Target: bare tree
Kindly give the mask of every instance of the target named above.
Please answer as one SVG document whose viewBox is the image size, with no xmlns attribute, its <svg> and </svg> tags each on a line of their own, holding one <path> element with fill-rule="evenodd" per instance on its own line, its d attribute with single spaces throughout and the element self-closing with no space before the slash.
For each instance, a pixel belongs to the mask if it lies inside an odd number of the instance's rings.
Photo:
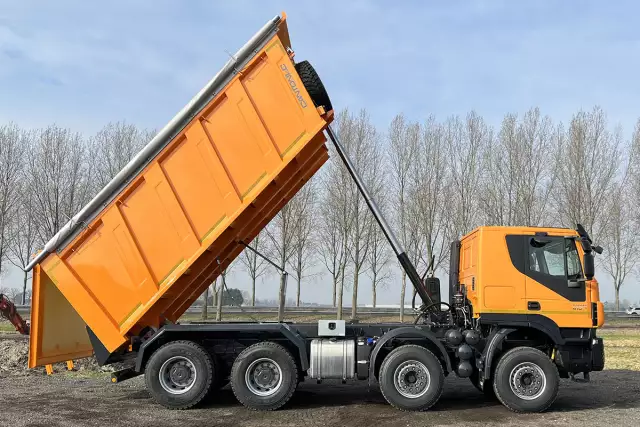
<svg viewBox="0 0 640 427">
<path fill-rule="evenodd" d="M 410 246 L 415 246 L 412 241 L 418 236 L 409 231 L 408 226 L 410 192 L 410 182 L 413 164 L 418 149 L 419 133 L 419 127 L 414 126 L 409 130 L 404 115 L 397 115 L 392 121 L 388 132 L 389 144 L 388 153 L 390 168 L 390 177 L 392 192 L 396 197 L 391 202 L 395 208 L 396 215 L 394 219 L 402 245 L 408 250 Z M 404 322 L 404 312 L 406 285 L 406 272 L 402 268 L 401 273 L 400 312 L 400 321 Z"/>
<path fill-rule="evenodd" d="M 19 195 L 22 181 L 23 159 L 24 150 L 28 144 L 28 134 L 15 124 L 11 123 L 0 127 L 0 275 L 4 272 L 3 268 L 5 259 L 7 259 L 13 238 L 12 231 L 16 230 L 14 223 L 19 217 L 18 207 L 20 199 Z"/>
<path fill-rule="evenodd" d="M 615 292 L 615 310 L 620 311 L 620 289 L 628 277 L 638 264 L 637 257 L 637 252 L 640 248 L 640 244 L 635 236 L 640 225 L 639 203 L 640 189 L 640 120 L 638 120 L 633 133 L 626 162 L 617 177 L 617 181 L 612 186 L 611 192 L 606 209 L 606 214 L 608 218 L 608 225 L 603 229 L 602 240 L 605 251 L 602 264 L 603 270 L 611 277 Z"/>
<path fill-rule="evenodd" d="M 620 308 L 620 289 L 637 264 L 637 252 L 640 247 L 637 238 L 637 223 L 633 220 L 634 212 L 625 181 L 613 184 L 612 193 L 606 210 L 609 217 L 609 223 L 601 236 L 606 252 L 602 266 L 605 272 L 611 277 L 615 291 L 615 305 L 617 312 Z"/>
<path fill-rule="evenodd" d="M 296 209 L 298 216 L 295 230 L 293 256 L 290 262 L 296 281 L 296 307 L 300 306 L 301 283 L 302 279 L 313 265 L 313 233 L 315 225 L 317 204 L 316 202 L 317 190 L 315 181 L 311 179 L 299 192 L 291 202 L 300 205 Z"/>
<path fill-rule="evenodd" d="M 368 188 L 372 190 L 379 188 L 382 181 L 382 175 L 383 161 L 379 138 L 375 128 L 371 122 L 366 110 L 361 110 L 358 116 L 348 116 L 343 123 L 341 130 L 341 139 L 356 169 Z M 352 300 L 351 319 L 357 319 L 357 310 L 359 282 L 363 267 L 367 259 L 374 220 L 363 198 L 353 180 L 349 180 L 347 186 L 349 197 L 349 208 L 351 223 L 347 249 L 352 268 L 353 279 L 352 284 Z"/>
<path fill-rule="evenodd" d="M 34 189 L 31 194 L 33 198 L 33 207 L 36 219 L 38 236 L 41 241 L 45 241 L 52 237 L 89 199 L 91 195 L 85 146 L 80 134 L 53 125 L 36 132 L 35 142 L 28 156 L 28 165 L 32 185 Z"/>
<path fill-rule="evenodd" d="M 16 266 L 23 270 L 22 305 L 26 304 L 28 280 L 29 274 L 24 269 L 31 259 L 37 249 L 38 237 L 36 227 L 36 220 L 32 204 L 31 193 L 32 191 L 29 185 L 29 181 L 26 179 L 21 188 L 21 195 L 19 208 L 20 212 L 13 224 L 13 229 L 10 234 L 12 238 L 9 249 L 10 255 L 9 260 Z"/>
<path fill-rule="evenodd" d="M 519 123 L 516 115 L 509 114 L 504 117 L 501 128 L 497 138 L 489 141 L 485 150 L 484 161 L 484 173 L 482 177 L 482 190 L 479 195 L 480 204 L 485 216 L 485 223 L 499 225 L 540 225 L 548 215 L 549 200 L 555 180 L 556 170 L 553 159 L 557 156 L 557 146 L 554 142 L 554 130 L 549 117 L 541 117 L 539 110 L 536 108 L 528 111 Z"/>
<path fill-rule="evenodd" d="M 347 276 L 348 248 L 353 220 L 351 211 L 352 179 L 345 166 L 338 160 L 338 156 L 334 153 L 320 180 L 322 199 L 320 206 L 320 224 L 318 236 L 320 244 L 322 261 L 332 276 L 333 288 L 333 304 L 337 309 L 337 319 L 343 319 L 343 298 L 345 282 Z M 348 110 L 344 110 L 336 117 L 336 131 L 342 140 L 351 132 L 351 118 Z M 333 146 L 328 148 L 333 151 Z"/>
<path fill-rule="evenodd" d="M 245 249 L 239 258 L 239 262 L 244 266 L 246 272 L 248 273 L 252 283 L 251 297 L 250 298 L 252 308 L 255 306 L 255 292 L 257 279 L 267 272 L 268 263 L 260 256 L 250 249 Z M 263 232 L 260 232 L 253 240 L 250 244 L 251 247 L 261 253 L 265 244 L 265 237 Z"/>
<path fill-rule="evenodd" d="M 279 291 L 279 301 L 278 320 L 282 321 L 284 317 L 284 307 L 286 299 L 286 281 L 287 275 L 282 273 L 290 262 L 295 253 L 297 233 L 300 227 L 301 219 L 301 215 L 307 208 L 305 200 L 296 195 L 281 209 L 265 230 L 268 237 L 269 251 L 279 267 L 281 271 L 281 275 Z"/>
<path fill-rule="evenodd" d="M 339 172 L 339 168 L 333 161 L 325 168 L 329 172 L 321 176 L 322 194 L 322 200 L 319 205 L 318 242 L 319 242 L 318 249 L 320 257 L 327 270 L 331 274 L 332 282 L 332 306 L 336 307 L 337 288 L 340 281 L 340 274 L 346 258 L 343 249 L 345 237 L 341 224 L 342 220 L 341 215 L 341 201 L 343 197 L 339 194 L 342 192 L 340 187 L 334 184 L 339 180 L 335 178 Z"/>
<path fill-rule="evenodd" d="M 392 257 L 388 242 L 382 231 L 377 224 L 373 224 L 370 241 L 369 243 L 370 247 L 367 256 L 368 275 L 371 281 L 372 291 L 372 304 L 375 309 L 377 303 L 377 290 L 386 285 L 392 276 L 390 266 Z"/>
<path fill-rule="evenodd" d="M 110 181 L 144 146 L 153 136 L 155 131 L 145 130 L 141 131 L 134 125 L 123 122 L 116 122 L 114 123 L 109 123 L 105 126 L 92 137 L 89 142 L 90 160 L 93 177 L 92 181 L 94 185 L 93 192 L 96 193 Z"/>
<path fill-rule="evenodd" d="M 10 287 L 5 294 L 14 304 L 18 303 L 17 299 L 20 294 L 20 290 L 18 288 Z"/>
<path fill-rule="evenodd" d="M 207 320 L 208 316 L 208 304 L 209 292 L 210 288 L 208 285 L 207 287 L 203 293 L 202 298 L 203 301 L 201 309 L 201 319 L 203 320 Z"/>
<path fill-rule="evenodd" d="M 563 141 L 558 158 L 558 188 L 554 191 L 556 208 L 564 226 L 573 226 L 577 223 L 583 224 L 589 233 L 597 239 L 607 225 L 609 217 L 606 208 L 620 163 L 620 153 L 621 133 L 618 131 L 613 134 L 607 129 L 607 119 L 601 108 L 597 107 L 588 113 L 581 111 L 573 116 L 567 137 Z"/>
<path fill-rule="evenodd" d="M 448 155 L 445 143 L 445 132 L 443 126 L 437 123 L 434 117 L 429 117 L 422 126 L 409 187 L 411 212 L 411 219 L 417 223 L 414 227 L 419 237 L 413 240 L 421 243 L 415 249 L 419 249 L 422 244 L 425 249 L 413 255 L 417 265 L 419 260 L 427 267 L 434 259 L 433 269 L 434 271 L 441 267 L 448 257 L 447 210 L 447 183 Z"/>
<path fill-rule="evenodd" d="M 449 202 L 447 209 L 449 213 L 451 235 L 459 237 L 464 235 L 478 225 L 478 197 L 480 186 L 480 173 L 483 149 L 492 138 L 491 131 L 482 118 L 473 111 L 467 114 L 466 120 L 462 121 L 459 117 L 450 117 L 445 124 L 445 142 L 449 149 L 449 194 L 447 198 Z"/>
</svg>

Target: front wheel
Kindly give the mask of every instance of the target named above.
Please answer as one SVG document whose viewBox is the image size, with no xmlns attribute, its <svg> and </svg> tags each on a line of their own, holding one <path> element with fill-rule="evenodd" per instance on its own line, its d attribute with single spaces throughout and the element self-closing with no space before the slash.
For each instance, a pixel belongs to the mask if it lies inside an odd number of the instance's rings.
<svg viewBox="0 0 640 427">
<path fill-rule="evenodd" d="M 403 345 L 393 350 L 384 360 L 380 369 L 379 379 L 381 392 L 387 401 L 396 408 L 407 411 L 420 411 L 428 409 L 438 401 L 443 391 L 444 373 L 441 363 L 435 355 L 424 347 L 413 345 Z"/>
<path fill-rule="evenodd" d="M 542 412 L 552 405 L 558 395 L 559 381 L 559 376 L 556 366 L 547 355 L 536 349 L 528 347 L 517 347 L 507 352 L 500 358 L 493 377 L 495 394 L 503 405 L 514 412 Z"/>
</svg>

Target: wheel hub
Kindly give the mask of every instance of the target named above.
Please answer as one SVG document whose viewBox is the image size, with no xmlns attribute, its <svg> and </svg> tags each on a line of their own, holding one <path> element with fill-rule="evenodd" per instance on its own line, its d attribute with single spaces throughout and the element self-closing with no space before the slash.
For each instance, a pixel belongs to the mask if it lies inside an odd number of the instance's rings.
<svg viewBox="0 0 640 427">
<path fill-rule="evenodd" d="M 248 389 L 253 393 L 260 396 L 268 396 L 273 394 L 278 391 L 282 383 L 282 371 L 279 365 L 271 359 L 266 358 L 262 358 L 251 363 L 246 372 L 245 377 L 245 382 Z"/>
<path fill-rule="evenodd" d="M 185 357 L 181 356 L 174 356 L 164 362 L 159 371 L 159 378 L 162 388 L 170 394 L 183 394 L 189 391 L 195 383 L 197 376 L 196 368 L 192 361 Z"/>
<path fill-rule="evenodd" d="M 530 362 L 522 363 L 513 368 L 510 375 L 510 385 L 511 389 L 516 396 L 524 400 L 532 400 L 538 398 L 544 391 L 546 387 L 546 377 L 542 369 L 537 365 Z"/>
<path fill-rule="evenodd" d="M 423 396 L 428 390 L 430 383 L 430 375 L 428 370 L 425 365 L 418 361 L 405 361 L 397 367 L 394 373 L 394 384 L 397 391 L 403 396 L 409 398 L 417 398 Z"/>
</svg>

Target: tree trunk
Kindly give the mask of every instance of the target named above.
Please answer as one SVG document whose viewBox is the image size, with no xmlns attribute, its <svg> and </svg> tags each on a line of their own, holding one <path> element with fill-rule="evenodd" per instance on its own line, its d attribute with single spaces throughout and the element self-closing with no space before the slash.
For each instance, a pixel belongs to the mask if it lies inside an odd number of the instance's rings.
<svg viewBox="0 0 640 427">
<path fill-rule="evenodd" d="M 26 306 L 26 292 L 28 280 L 28 274 L 25 270 L 23 278 L 22 302 L 23 307 L 25 304 Z"/>
<path fill-rule="evenodd" d="M 403 269 L 402 274 L 401 286 L 400 303 L 400 323 L 404 322 L 404 305 L 406 286 L 406 273 Z"/>
<path fill-rule="evenodd" d="M 354 271 L 353 289 L 352 296 L 351 320 L 356 320 L 357 316 L 357 309 L 358 291 L 359 273 L 358 271 Z"/>
<path fill-rule="evenodd" d="M 377 294 L 377 288 L 376 284 L 377 276 L 374 272 L 372 280 L 372 298 L 373 308 L 376 308 Z"/>
<path fill-rule="evenodd" d="M 333 281 L 332 300 L 332 305 L 335 309 L 336 305 L 336 295 L 337 287 L 338 277 L 339 276 L 335 275 L 333 277 Z"/>
<path fill-rule="evenodd" d="M 343 312 L 343 300 L 344 278 L 344 274 L 345 266 L 341 266 L 341 274 L 340 285 L 338 288 L 337 314 L 337 318 L 338 320 L 342 320 Z"/>
<path fill-rule="evenodd" d="M 221 276 L 221 283 L 218 290 L 217 295 L 217 302 L 216 321 L 221 321 L 222 319 L 222 313 L 223 299 L 224 291 L 226 287 L 225 273 L 224 272 Z"/>
<path fill-rule="evenodd" d="M 286 273 L 281 272 L 280 283 L 279 296 L 278 319 L 279 322 L 282 322 L 284 318 L 284 313 L 286 293 Z"/>
<path fill-rule="evenodd" d="M 251 306 L 254 307 L 255 307 L 255 294 L 256 282 L 256 278 L 254 277 L 252 277 L 252 289 Z"/>
<path fill-rule="evenodd" d="M 619 288 L 620 289 L 616 281 L 615 283 L 614 281 L 615 293 L 615 307 L 616 311 L 620 311 Z"/>
<path fill-rule="evenodd" d="M 202 320 L 207 320 L 208 316 L 208 305 L 209 287 L 207 287 L 203 294 L 203 302 L 201 316 Z"/>
<path fill-rule="evenodd" d="M 302 255 L 301 249 L 298 249 L 297 271 L 297 290 L 296 303 L 296 307 L 300 307 L 300 295 L 301 287 L 302 265 Z"/>
</svg>

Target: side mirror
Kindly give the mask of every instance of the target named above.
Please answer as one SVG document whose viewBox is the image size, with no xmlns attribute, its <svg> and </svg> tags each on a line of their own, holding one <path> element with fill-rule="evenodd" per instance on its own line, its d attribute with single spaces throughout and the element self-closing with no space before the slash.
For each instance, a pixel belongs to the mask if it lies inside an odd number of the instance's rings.
<svg viewBox="0 0 640 427">
<path fill-rule="evenodd" d="M 595 272 L 594 255 L 590 252 L 585 252 L 584 255 L 583 259 L 584 269 L 584 274 L 587 280 L 590 280 L 594 278 Z"/>
<path fill-rule="evenodd" d="M 603 248 L 600 246 L 595 246 L 592 248 L 597 254 L 601 255 L 603 252 Z"/>
<path fill-rule="evenodd" d="M 434 302 L 441 302 L 440 289 L 440 282 L 439 278 L 435 277 L 427 277 L 424 282 L 425 287 L 427 292 Z"/>
</svg>

